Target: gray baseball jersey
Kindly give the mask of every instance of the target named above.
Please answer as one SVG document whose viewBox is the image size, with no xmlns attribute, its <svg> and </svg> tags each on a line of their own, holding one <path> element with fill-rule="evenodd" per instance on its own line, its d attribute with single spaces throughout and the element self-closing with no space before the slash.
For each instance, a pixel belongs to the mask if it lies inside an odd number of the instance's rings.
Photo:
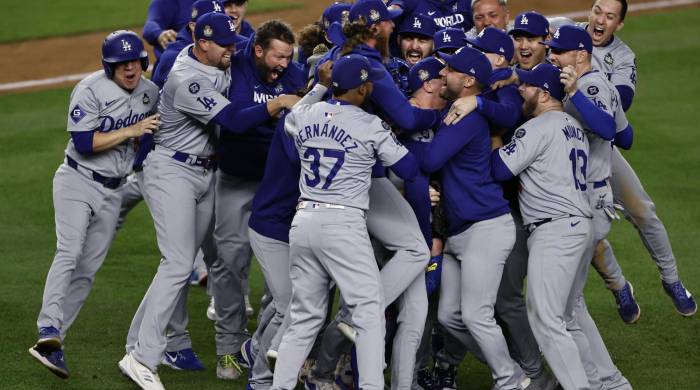
<svg viewBox="0 0 700 390">
<path fill-rule="evenodd" d="M 612 41 L 607 46 L 593 46 L 593 66 L 604 73 L 613 85 L 625 85 L 635 90 L 637 79 L 637 71 L 635 53 L 622 41 L 618 37 L 614 36 Z"/>
<path fill-rule="evenodd" d="M 369 190 L 371 178 L 371 168 L 379 158 L 386 166 L 391 166 L 409 152 L 396 138 L 390 130 L 390 126 L 374 115 L 370 114 L 355 106 L 319 102 L 315 104 L 295 107 L 286 119 L 285 129 L 289 135 L 293 137 L 301 158 L 300 199 L 320 201 L 368 210 L 369 206 Z"/>
<path fill-rule="evenodd" d="M 100 70 L 83 79 L 73 90 L 70 97 L 69 112 L 67 123 L 67 132 L 80 132 L 93 131 L 108 132 L 133 125 L 151 115 L 158 100 L 158 86 L 142 77 L 134 91 L 130 93 L 120 87 L 105 75 L 104 71 Z M 77 151 L 72 139 L 69 139 L 65 153 L 82 166 L 107 177 L 125 177 L 131 172 L 135 152 L 130 140 L 125 141 L 121 144 L 103 152 L 86 155 L 82 154 Z"/>
<path fill-rule="evenodd" d="M 522 190 L 519 194 L 519 202 L 525 225 L 550 218 L 555 219 L 571 215 L 588 217 L 592 216 L 586 191 L 586 172 L 589 148 L 587 138 L 578 121 L 566 113 L 557 111 L 550 111 L 539 115 L 525 123 L 515 132 L 511 142 L 499 150 L 499 155 L 513 175 L 519 175 Z"/>
<path fill-rule="evenodd" d="M 618 91 L 602 73 L 594 70 L 583 75 L 577 80 L 577 88 L 600 109 L 614 117 L 616 126 L 616 132 L 620 132 L 626 129 L 629 124 L 621 104 Z M 587 132 L 590 151 L 588 158 L 587 180 L 589 183 L 605 180 L 611 175 L 612 142 L 603 139 L 591 131 L 571 101 L 567 98 L 564 103 L 565 112 L 577 119 L 584 127 Z"/>
<path fill-rule="evenodd" d="M 185 153 L 206 157 L 213 155 L 219 126 L 209 122 L 225 107 L 231 102 L 224 96 L 230 83 L 230 72 L 205 65 L 190 57 L 189 52 L 192 46 L 188 46 L 182 50 L 178 56 L 168 77 L 168 82 L 163 86 L 160 103 L 158 107 L 162 123 L 160 130 L 154 137 L 155 143 L 165 147 Z"/>
</svg>

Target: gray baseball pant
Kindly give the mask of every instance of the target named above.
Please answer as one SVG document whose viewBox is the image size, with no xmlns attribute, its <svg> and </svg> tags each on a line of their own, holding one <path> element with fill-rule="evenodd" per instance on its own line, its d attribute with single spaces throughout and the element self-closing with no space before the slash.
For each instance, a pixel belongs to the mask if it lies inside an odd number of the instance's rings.
<svg viewBox="0 0 700 390">
<path fill-rule="evenodd" d="M 626 219 L 632 223 L 638 231 L 641 239 L 659 270 L 662 280 L 666 283 L 673 283 L 679 280 L 676 260 L 673 254 L 671 245 L 666 228 L 656 213 L 655 205 L 646 191 L 636 173 L 617 148 L 613 146 L 611 185 L 615 202 L 624 206 L 623 213 Z M 626 281 L 609 242 L 605 239 L 593 264 L 606 283 L 607 287 L 612 290 L 618 290 L 624 287 Z"/>
<path fill-rule="evenodd" d="M 162 259 L 155 276 L 132 321 L 130 333 L 138 329 L 138 340 L 132 352 L 136 360 L 155 371 L 162 358 L 166 345 L 166 327 L 176 308 L 186 296 L 186 289 L 196 253 L 210 228 L 214 210 L 214 177 L 212 171 L 178 162 L 170 157 L 171 152 L 163 148 L 157 148 L 148 155 L 144 171 L 145 198 L 154 220 L 158 244 Z"/>
<path fill-rule="evenodd" d="M 272 345 L 273 340 L 278 333 L 282 335 L 286 329 L 281 329 L 292 295 L 292 286 L 290 276 L 289 244 L 264 236 L 249 228 L 250 243 L 260 267 L 272 298 L 271 302 L 265 312 L 271 311 L 272 315 L 268 322 L 264 320 L 260 322 L 253 338 L 257 346 L 258 352 L 255 357 L 255 362 L 249 383 L 259 390 L 268 387 L 272 380 L 272 375 L 266 359 L 266 352 Z"/>
<path fill-rule="evenodd" d="M 574 304 L 576 321 L 587 342 L 589 350 L 588 361 L 584 361 L 584 365 L 595 365 L 595 371 L 587 368 L 587 372 L 596 372 L 599 380 L 603 385 L 605 389 L 617 389 L 632 390 L 631 385 L 614 364 L 596 325 L 594 321 L 588 312 L 583 293 L 588 273 L 588 266 L 584 266 L 575 283 L 578 296 Z M 593 259 L 593 253 L 598 243 L 606 238 L 611 228 L 611 220 L 604 209 L 613 210 L 613 197 L 610 184 L 596 189 L 591 187 L 589 191 L 590 206 L 593 212 L 592 227 L 593 240 L 587 249 L 583 259 Z M 594 382 L 589 376 L 589 380 L 593 386 Z"/>
<path fill-rule="evenodd" d="M 260 182 L 246 180 L 232 176 L 218 170 L 216 174 L 216 200 L 214 239 L 216 243 L 217 259 L 211 267 L 209 278 L 212 284 L 212 292 L 215 299 L 215 308 L 217 315 L 215 326 L 217 355 L 233 354 L 240 350 L 242 343 L 251 336 L 246 329 L 247 321 L 244 297 L 252 252 L 248 235 L 248 224 L 253 198 Z"/>
<path fill-rule="evenodd" d="M 55 212 L 55 227 L 57 239 L 56 253 L 48 272 L 42 301 L 42 305 L 37 321 L 37 327 L 55 326 L 61 333 L 61 339 L 65 339 L 68 330 L 77 316 L 91 289 L 96 273 L 104 261 L 115 233 L 120 201 L 118 191 L 107 188 L 90 178 L 91 172 L 81 167 L 77 171 L 64 163 L 56 171 L 53 181 L 53 200 Z"/>
<path fill-rule="evenodd" d="M 383 374 L 384 350 L 376 347 L 384 344 L 384 299 L 380 284 L 379 271 L 372 251 L 363 210 L 353 208 L 335 209 L 322 207 L 316 208 L 309 207 L 296 212 L 290 233 L 290 269 L 293 291 L 289 314 L 291 322 L 280 344 L 278 362 L 274 371 L 273 389 L 292 389 L 296 386 L 298 372 L 309 353 L 313 343 L 324 322 L 328 300 L 328 291 L 331 280 L 335 281 L 352 313 L 352 321 L 358 333 L 356 345 L 357 352 L 360 387 L 367 390 L 379 390 L 384 388 Z"/>
<path fill-rule="evenodd" d="M 574 309 L 574 302 L 578 296 L 575 281 L 581 270 L 590 263 L 583 257 L 591 242 L 592 228 L 590 219 L 577 217 L 559 219 L 540 225 L 532 231 L 528 240 L 528 288 L 526 297 L 528 316 L 533 333 L 549 365 L 562 387 L 566 389 L 592 389 L 580 354 L 580 350 L 571 331 L 576 331 L 575 318 L 568 318 Z"/>
<path fill-rule="evenodd" d="M 501 329 L 494 319 L 495 304 L 504 266 L 515 242 L 515 225 L 512 217 L 509 213 L 495 218 L 475 223 L 465 231 L 448 238 L 443 255 L 443 275 L 451 275 L 441 281 L 441 296 L 438 311 L 438 320 L 450 332 L 458 334 L 463 332 L 465 325 L 478 344 L 491 370 L 496 389 L 521 389 L 520 384 L 525 378 L 525 374 L 511 357 Z M 492 237 L 499 237 L 495 242 Z M 458 274 L 459 278 L 451 277 Z M 454 316 L 455 312 L 462 314 Z"/>
</svg>

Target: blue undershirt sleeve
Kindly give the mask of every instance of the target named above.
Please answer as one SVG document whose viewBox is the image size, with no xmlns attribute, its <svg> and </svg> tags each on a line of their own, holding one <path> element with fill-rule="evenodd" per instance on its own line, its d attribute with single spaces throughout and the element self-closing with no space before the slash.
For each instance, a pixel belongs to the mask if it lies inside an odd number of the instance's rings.
<svg viewBox="0 0 700 390">
<path fill-rule="evenodd" d="M 491 159 L 491 169 L 492 177 L 497 181 L 505 181 L 509 180 L 514 177 L 513 173 L 510 170 L 505 164 L 501 158 L 499 154 L 499 149 L 497 149 L 492 152 Z"/>
<path fill-rule="evenodd" d="M 93 154 L 93 141 L 95 130 L 91 131 L 70 132 L 74 145 L 76 149 L 80 154 L 85 155 L 89 155 Z"/>
<path fill-rule="evenodd" d="M 383 111 L 389 119 L 407 134 L 417 131 L 421 131 L 433 127 L 439 119 L 437 110 L 425 110 L 412 106 L 394 83 L 393 79 L 388 74 L 373 83 L 373 90 L 371 96 L 373 103 Z"/>
<path fill-rule="evenodd" d="M 631 107 L 633 100 L 635 91 L 630 87 L 626 85 L 615 85 L 618 91 L 620 96 L 623 109 L 625 112 Z"/>
<path fill-rule="evenodd" d="M 415 178 L 418 173 L 418 163 L 414 155 L 411 152 L 407 153 L 399 160 L 391 166 L 389 168 L 398 176 L 402 179 L 409 181 L 411 181 Z"/>
<path fill-rule="evenodd" d="M 483 98 L 478 98 L 479 106 L 478 104 L 477 111 L 486 116 L 491 123 L 497 127 L 509 129 L 515 127 L 520 119 L 521 113 L 522 100 L 516 88 L 503 87 L 496 91 L 498 101 L 495 101 Z"/>
<path fill-rule="evenodd" d="M 616 125 L 613 116 L 600 109 L 579 90 L 577 90 L 575 94 L 570 98 L 573 104 L 581 115 L 584 122 L 588 125 L 588 129 L 605 140 L 613 140 L 615 136 Z"/>
<path fill-rule="evenodd" d="M 426 148 L 420 166 L 423 171 L 430 173 L 437 171 L 453 156 L 461 150 L 463 146 L 469 143 L 477 131 L 470 131 L 470 129 L 477 125 L 473 116 L 469 115 L 456 124 L 447 126 L 443 126 L 437 131 L 434 139 Z"/>
<path fill-rule="evenodd" d="M 216 115 L 211 121 L 221 126 L 223 130 L 235 134 L 242 134 L 254 128 L 271 118 L 265 103 L 238 109 L 237 110 L 234 104 L 229 104 Z"/>
<path fill-rule="evenodd" d="M 624 130 L 616 134 L 614 144 L 623 149 L 628 150 L 631 148 L 633 141 L 633 129 L 631 125 L 628 125 Z"/>
</svg>

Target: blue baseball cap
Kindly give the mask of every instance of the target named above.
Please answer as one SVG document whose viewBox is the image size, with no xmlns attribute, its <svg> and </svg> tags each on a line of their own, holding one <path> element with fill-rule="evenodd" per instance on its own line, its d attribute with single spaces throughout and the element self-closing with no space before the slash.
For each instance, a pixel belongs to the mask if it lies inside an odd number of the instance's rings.
<svg viewBox="0 0 700 390">
<path fill-rule="evenodd" d="M 475 77 L 482 85 L 487 85 L 492 72 L 492 68 L 490 62 L 482 52 L 474 48 L 465 46 L 457 50 L 453 55 L 443 54 L 441 52 L 440 56 L 449 66 L 458 72 L 466 74 Z"/>
<path fill-rule="evenodd" d="M 348 15 L 351 8 L 351 5 L 347 3 L 340 3 L 336 2 L 328 7 L 324 10 L 322 16 L 322 21 L 323 27 L 326 32 L 335 21 L 342 24 L 344 15 Z"/>
<path fill-rule="evenodd" d="M 466 35 L 462 29 L 451 27 L 449 27 L 436 31 L 433 37 L 434 43 L 434 51 L 442 51 L 446 49 L 458 49 L 466 44 Z"/>
<path fill-rule="evenodd" d="M 527 84 L 538 87 L 547 91 L 555 98 L 561 102 L 565 95 L 564 87 L 560 80 L 560 70 L 556 67 L 548 63 L 542 63 L 537 65 L 529 71 L 521 69 L 516 69 L 519 78 L 521 83 Z"/>
<path fill-rule="evenodd" d="M 357 20 L 362 15 L 367 21 L 369 26 L 380 22 L 394 19 L 403 13 L 403 9 L 395 9 L 389 10 L 382 0 L 360 0 L 350 7 L 349 20 L 352 22 Z"/>
<path fill-rule="evenodd" d="M 512 59 L 514 54 L 514 46 L 512 38 L 505 32 L 499 29 L 491 27 L 487 27 L 480 32 L 476 38 L 472 39 L 467 38 L 467 42 L 476 48 L 486 53 L 492 53 L 504 56 L 509 63 Z"/>
<path fill-rule="evenodd" d="M 547 41 L 541 43 L 555 49 L 570 51 L 571 50 L 585 50 L 592 54 L 592 39 L 586 30 L 580 27 L 572 25 L 565 25 L 557 29 L 551 40 Z"/>
<path fill-rule="evenodd" d="M 428 57 L 421 60 L 412 67 L 409 72 L 408 79 L 409 88 L 412 92 L 418 90 L 424 82 L 434 79 L 440 78 L 439 72 L 446 66 L 441 61 L 434 57 Z"/>
<path fill-rule="evenodd" d="M 203 15 L 210 12 L 224 13 L 223 5 L 220 1 L 214 0 L 198 0 L 192 4 L 191 21 L 196 21 L 200 15 Z"/>
<path fill-rule="evenodd" d="M 368 60 L 365 56 L 358 54 L 350 54 L 340 58 L 333 64 L 331 78 L 333 87 L 348 90 L 356 88 L 365 82 L 378 80 L 385 76 L 386 72 L 383 68 L 373 68 Z"/>
<path fill-rule="evenodd" d="M 239 42 L 235 30 L 235 26 L 230 17 L 221 13 L 211 12 L 200 16 L 196 22 L 194 35 L 196 40 L 203 39 L 212 41 L 221 46 L 229 46 Z"/>
<path fill-rule="evenodd" d="M 424 36 L 432 39 L 436 29 L 435 22 L 430 18 L 422 14 L 413 14 L 405 17 L 397 30 L 398 34 L 412 34 Z"/>
<path fill-rule="evenodd" d="M 512 35 L 517 34 L 523 34 L 531 36 L 547 36 L 549 33 L 549 20 L 541 14 L 534 11 L 530 11 L 519 14 L 515 19 L 513 28 L 508 33 Z"/>
</svg>

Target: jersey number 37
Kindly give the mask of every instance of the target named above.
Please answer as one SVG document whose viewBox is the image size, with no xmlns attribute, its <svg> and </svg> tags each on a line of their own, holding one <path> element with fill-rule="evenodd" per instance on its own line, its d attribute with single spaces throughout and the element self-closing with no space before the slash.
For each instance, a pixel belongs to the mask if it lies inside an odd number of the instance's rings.
<svg viewBox="0 0 700 390">
<path fill-rule="evenodd" d="M 320 172 L 321 160 L 321 153 L 319 149 L 308 147 L 304 154 L 305 159 L 312 158 L 310 169 L 314 177 L 310 177 L 306 173 L 304 177 L 306 184 L 310 187 L 315 187 L 322 181 L 322 176 Z M 322 149 L 323 158 L 328 158 L 336 160 L 325 178 L 324 184 L 321 188 L 325 190 L 329 189 L 333 180 L 344 163 L 345 158 L 345 154 L 344 150 Z"/>
</svg>

